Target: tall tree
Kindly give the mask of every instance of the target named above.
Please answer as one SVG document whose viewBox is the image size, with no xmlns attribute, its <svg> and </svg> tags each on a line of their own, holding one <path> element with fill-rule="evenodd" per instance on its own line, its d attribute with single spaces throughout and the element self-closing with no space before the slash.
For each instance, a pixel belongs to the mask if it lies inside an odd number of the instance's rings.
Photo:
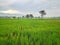
<svg viewBox="0 0 60 45">
<path fill-rule="evenodd" d="M 45 10 L 42 10 L 38 12 L 41 14 L 41 18 L 43 18 L 44 14 L 45 16 L 46 14 Z"/>
</svg>

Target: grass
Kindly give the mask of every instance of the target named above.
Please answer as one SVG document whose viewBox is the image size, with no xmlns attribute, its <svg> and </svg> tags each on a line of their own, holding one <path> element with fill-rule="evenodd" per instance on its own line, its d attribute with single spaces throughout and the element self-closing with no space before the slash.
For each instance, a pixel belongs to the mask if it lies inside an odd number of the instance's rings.
<svg viewBox="0 0 60 45">
<path fill-rule="evenodd" d="M 60 45 L 60 19 L 4 19 L 6 18 L 2 19 L 1 17 L 0 22 L 0 45 Z"/>
</svg>

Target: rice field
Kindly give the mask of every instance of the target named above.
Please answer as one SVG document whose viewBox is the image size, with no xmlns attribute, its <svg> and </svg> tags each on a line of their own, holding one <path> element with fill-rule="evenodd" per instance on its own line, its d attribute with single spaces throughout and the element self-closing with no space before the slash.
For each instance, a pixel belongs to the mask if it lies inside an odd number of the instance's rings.
<svg viewBox="0 0 60 45">
<path fill-rule="evenodd" d="M 28 18 L 24 19 L 11 19 L 3 18 L 5 19 L 0 18 L 0 45 L 60 45 L 60 19 L 26 19 Z"/>
</svg>

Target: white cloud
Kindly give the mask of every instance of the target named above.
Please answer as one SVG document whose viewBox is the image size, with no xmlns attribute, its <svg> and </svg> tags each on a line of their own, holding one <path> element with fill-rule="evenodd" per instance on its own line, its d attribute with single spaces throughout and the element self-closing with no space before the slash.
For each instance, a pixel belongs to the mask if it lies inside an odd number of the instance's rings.
<svg viewBox="0 0 60 45">
<path fill-rule="evenodd" d="M 56 17 L 60 16 L 60 9 L 49 9 L 51 10 L 46 10 L 47 15 L 45 16 L 48 17 Z"/>
<path fill-rule="evenodd" d="M 0 6 L 4 6 L 12 4 L 17 0 L 0 0 Z"/>
<path fill-rule="evenodd" d="M 0 11 L 0 13 L 5 14 L 12 14 L 10 15 L 14 14 L 18 14 L 16 15 L 20 14 L 24 15 L 29 14 L 33 14 L 35 16 L 39 16 L 41 15 L 37 12 L 31 12 L 27 11 L 29 12 L 22 11 L 24 12 L 16 10 L 15 10 L 9 9 L 11 10 Z"/>
<path fill-rule="evenodd" d="M 36 4 L 42 3 L 47 1 L 49 0 L 16 0 L 16 2 L 22 3 L 26 3 L 30 2 Z"/>
<path fill-rule="evenodd" d="M 24 15 L 32 13 L 33 12 L 28 12 L 22 11 L 24 12 L 21 11 L 9 9 L 10 10 L 6 10 L 0 11 L 0 13 L 7 14 L 23 14 Z"/>
<path fill-rule="evenodd" d="M 16 3 L 24 4 L 30 2 L 32 0 L 0 0 L 0 6 L 6 6 Z"/>
<path fill-rule="evenodd" d="M 30 2 L 32 0 L 17 0 L 15 1 L 23 4 L 24 2 L 24 4 Z"/>
<path fill-rule="evenodd" d="M 47 0 L 34 0 L 33 3 L 38 4 L 39 4 L 49 1 Z"/>
<path fill-rule="evenodd" d="M 4 11 L 0 11 L 0 13 L 9 14 L 24 14 L 22 12 L 15 10 L 6 10 Z"/>
</svg>

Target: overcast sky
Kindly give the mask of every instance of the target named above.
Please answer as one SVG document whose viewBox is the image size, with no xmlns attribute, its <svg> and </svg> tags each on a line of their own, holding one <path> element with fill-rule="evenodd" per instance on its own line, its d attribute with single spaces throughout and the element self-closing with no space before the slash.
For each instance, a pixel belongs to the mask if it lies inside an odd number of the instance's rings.
<svg viewBox="0 0 60 45">
<path fill-rule="evenodd" d="M 60 0 L 0 0 L 0 16 L 5 16 L 6 15 L 11 16 L 14 15 L 18 16 L 25 15 L 30 13 L 34 15 L 35 16 L 40 16 L 39 11 L 41 10 L 45 10 L 47 14 L 45 17 L 52 17 L 50 16 L 54 17 L 52 16 L 56 17 L 54 16 L 60 16 Z M 8 14 L 9 14 L 10 15 L 8 15 Z"/>
</svg>

